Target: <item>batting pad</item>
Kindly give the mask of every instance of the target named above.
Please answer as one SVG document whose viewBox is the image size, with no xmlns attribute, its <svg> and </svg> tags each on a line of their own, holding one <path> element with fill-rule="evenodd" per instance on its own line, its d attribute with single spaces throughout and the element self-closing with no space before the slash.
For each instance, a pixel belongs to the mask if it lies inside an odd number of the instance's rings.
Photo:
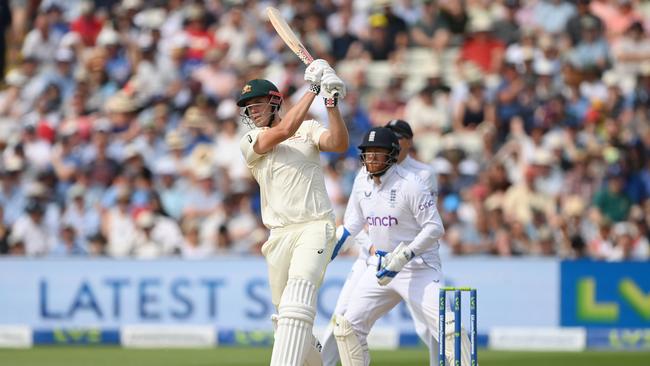
<svg viewBox="0 0 650 366">
<path fill-rule="evenodd" d="M 340 359 L 343 366 L 368 366 L 370 362 L 367 347 L 364 350 L 350 322 L 341 315 L 336 315 L 335 320 L 334 335 L 338 346 Z"/>
<path fill-rule="evenodd" d="M 323 366 L 323 361 L 321 355 L 322 350 L 322 346 L 318 339 L 312 334 L 311 339 L 310 345 L 307 349 L 307 353 L 305 361 L 304 366 Z M 277 314 L 272 314 L 271 319 L 273 324 L 274 332 L 276 332 L 278 327 L 278 323 L 279 317 Z"/>
<path fill-rule="evenodd" d="M 454 344 L 454 313 L 446 313 L 445 338 L 445 354 L 449 365 L 455 365 Z M 461 365 L 471 365 L 471 360 L 470 356 L 471 344 L 466 330 L 463 326 L 461 329 Z"/>
<path fill-rule="evenodd" d="M 312 329 L 315 316 L 316 287 L 312 282 L 301 279 L 290 278 L 284 290 L 280 301 L 278 323 L 270 366 L 304 366 L 307 354 L 312 345 Z"/>
</svg>

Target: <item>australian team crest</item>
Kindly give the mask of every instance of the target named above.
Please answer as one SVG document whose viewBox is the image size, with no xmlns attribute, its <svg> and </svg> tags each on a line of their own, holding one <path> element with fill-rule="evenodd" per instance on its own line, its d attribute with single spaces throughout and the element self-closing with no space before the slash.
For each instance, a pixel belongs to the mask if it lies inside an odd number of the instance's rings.
<svg viewBox="0 0 650 366">
<path fill-rule="evenodd" d="M 243 87 L 242 91 L 242 95 L 243 94 L 249 93 L 252 89 L 251 85 L 247 84 Z"/>
</svg>

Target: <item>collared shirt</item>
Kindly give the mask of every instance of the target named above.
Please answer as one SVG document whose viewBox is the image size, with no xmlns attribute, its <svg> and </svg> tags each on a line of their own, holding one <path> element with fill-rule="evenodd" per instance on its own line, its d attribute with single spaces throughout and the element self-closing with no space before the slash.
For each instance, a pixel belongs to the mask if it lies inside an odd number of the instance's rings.
<svg viewBox="0 0 650 366">
<path fill-rule="evenodd" d="M 405 159 L 399 164 L 399 166 L 417 175 L 428 188 L 434 197 L 437 201 L 438 187 L 436 173 L 432 166 L 419 161 L 407 155 Z M 369 254 L 369 250 L 372 243 L 368 238 L 366 233 L 362 230 L 355 239 L 356 243 L 362 247 L 358 251 L 358 259 L 366 259 Z M 357 178 L 362 175 L 368 176 L 364 168 L 358 172 Z"/>
<path fill-rule="evenodd" d="M 314 120 L 309 120 L 303 122 L 297 131 L 293 136 L 277 145 L 270 151 L 264 154 L 257 154 L 253 148 L 260 134 L 265 129 L 259 128 L 253 129 L 244 135 L 240 142 L 240 149 L 253 176 L 260 186 L 262 205 L 262 219 L 265 226 L 271 229 L 318 220 L 333 220 L 334 216 L 332 206 L 326 190 L 323 172 L 320 161 L 319 141 L 320 136 L 327 130 Z"/>
<path fill-rule="evenodd" d="M 444 233 L 444 228 L 436 206 L 435 196 L 429 187 L 415 174 L 398 165 L 394 165 L 382 176 L 380 184 L 376 184 L 364 168 L 358 175 L 355 181 L 344 218 L 345 227 L 350 231 L 351 236 L 356 236 L 367 224 L 369 240 L 376 249 L 391 252 L 403 241 L 416 255 L 421 258 L 410 263 L 420 263 L 424 261 L 429 266 L 440 269 L 440 260 L 438 252 L 439 244 L 438 240 Z"/>
<path fill-rule="evenodd" d="M 405 159 L 399 164 L 399 166 L 419 176 L 423 183 L 433 192 L 437 195 L 438 190 L 438 186 L 436 174 L 434 169 L 432 166 L 417 160 L 408 155 L 407 155 Z"/>
</svg>

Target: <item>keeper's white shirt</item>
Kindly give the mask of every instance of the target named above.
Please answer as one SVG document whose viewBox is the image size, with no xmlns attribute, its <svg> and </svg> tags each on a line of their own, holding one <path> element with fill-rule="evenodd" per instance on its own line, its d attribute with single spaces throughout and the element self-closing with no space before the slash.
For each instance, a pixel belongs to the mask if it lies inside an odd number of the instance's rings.
<svg viewBox="0 0 650 366">
<path fill-rule="evenodd" d="M 353 238 L 367 226 L 369 243 L 374 245 L 376 249 L 391 252 L 401 242 L 405 242 L 417 257 L 406 265 L 412 267 L 424 263 L 428 266 L 440 270 L 439 240 L 444 233 L 444 227 L 436 206 L 436 193 L 416 174 L 404 168 L 401 164 L 392 166 L 381 178 L 381 183 L 377 186 L 363 167 L 355 180 L 353 188 L 344 217 L 344 223 Z"/>
<path fill-rule="evenodd" d="M 240 142 L 240 147 L 249 169 L 260 186 L 262 218 L 264 225 L 270 229 L 317 220 L 334 220 L 334 213 L 325 187 L 324 176 L 320 161 L 319 138 L 327 130 L 314 120 L 308 120 L 303 122 L 294 135 L 276 146 L 270 151 L 261 155 L 256 153 L 253 148 L 259 135 L 265 128 L 257 128 L 250 131 L 243 136 Z"/>
<path fill-rule="evenodd" d="M 436 175 L 435 171 L 432 166 L 419 161 L 413 158 L 408 154 L 405 159 L 397 165 L 419 176 L 420 178 L 430 190 L 432 192 L 437 196 L 438 187 Z"/>
<path fill-rule="evenodd" d="M 397 165 L 417 175 L 434 195 L 434 199 L 437 200 L 438 188 L 436 174 L 432 166 L 419 161 L 413 158 L 408 154 L 405 159 Z M 368 251 L 372 244 L 368 239 L 365 231 L 361 231 L 355 238 L 356 243 L 361 246 L 358 251 L 358 259 L 366 260 L 369 255 Z M 363 167 L 355 178 L 355 182 L 361 176 L 367 177 L 367 173 Z"/>
</svg>

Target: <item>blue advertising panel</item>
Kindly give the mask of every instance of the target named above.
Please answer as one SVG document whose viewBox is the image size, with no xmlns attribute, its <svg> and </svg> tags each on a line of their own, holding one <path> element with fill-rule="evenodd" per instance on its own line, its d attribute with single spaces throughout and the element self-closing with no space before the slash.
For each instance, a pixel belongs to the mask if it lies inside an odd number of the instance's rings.
<svg viewBox="0 0 650 366">
<path fill-rule="evenodd" d="M 38 330 L 66 330 L 56 336 L 52 333 L 46 336 L 58 342 L 95 342 L 100 336 L 92 332 L 68 333 L 67 329 L 115 329 L 128 324 L 214 325 L 222 341 L 240 339 L 243 343 L 266 344 L 268 334 L 255 332 L 272 330 L 270 315 L 274 312 L 267 283 L 267 266 L 262 258 L 225 257 L 207 261 L 167 260 L 146 261 L 97 259 L 48 259 L 40 260 L 18 259 L 0 259 L 0 301 L 4 310 L 0 313 L 0 324 L 26 324 Z M 473 258 L 443 260 L 448 285 L 478 287 L 478 331 L 484 335 L 495 325 L 557 326 L 559 321 L 559 264 L 556 260 L 524 259 Z M 338 259 L 329 266 L 319 294 L 316 327 L 325 327 L 335 306 L 338 295 L 352 263 L 350 259 Z M 407 307 L 401 304 L 377 322 L 377 326 L 392 327 L 403 333 L 414 333 Z M 531 317 L 531 309 L 544 309 Z M 463 309 L 470 310 L 467 303 Z"/>
<path fill-rule="evenodd" d="M 650 327 L 650 263 L 638 262 L 610 263 L 590 261 L 566 261 L 561 264 L 561 274 L 562 278 L 561 291 L 561 326 L 570 326 L 634 328 L 645 328 Z"/>
</svg>

